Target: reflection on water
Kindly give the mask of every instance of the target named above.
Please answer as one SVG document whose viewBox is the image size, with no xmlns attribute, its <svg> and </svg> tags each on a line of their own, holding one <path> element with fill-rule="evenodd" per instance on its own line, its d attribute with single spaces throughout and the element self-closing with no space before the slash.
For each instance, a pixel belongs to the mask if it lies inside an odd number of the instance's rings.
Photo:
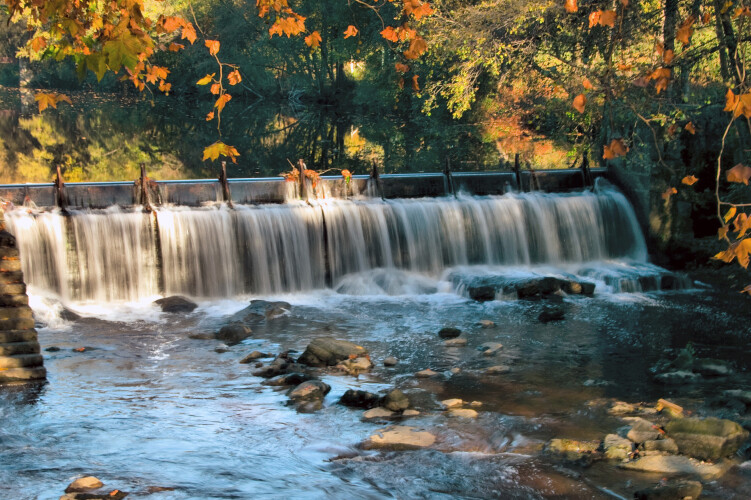
<svg viewBox="0 0 751 500">
<path fill-rule="evenodd" d="M 61 104 L 60 108 L 39 114 L 31 92 L 0 89 L 0 177 L 5 183 L 50 182 L 57 165 L 62 166 L 66 181 L 104 181 L 137 179 L 140 174 L 139 165 L 145 162 L 150 177 L 159 180 L 183 178 L 210 178 L 218 176 L 218 165 L 202 161 L 202 149 L 218 139 L 215 123 L 204 121 L 211 103 L 194 102 L 174 97 L 159 97 L 152 101 L 141 97 L 81 93 L 72 95 L 73 105 Z M 288 160 L 305 159 L 309 168 L 320 170 L 347 169 L 356 174 L 368 173 L 374 160 L 388 173 L 441 171 L 448 156 L 456 170 L 498 169 L 499 155 L 494 142 L 485 142 L 474 125 L 445 122 L 418 114 L 401 116 L 376 112 L 366 115 L 325 107 L 293 108 L 275 103 L 237 101 L 223 113 L 223 142 L 236 146 L 241 155 L 238 164 L 228 166 L 229 177 L 275 176 L 290 169 Z"/>
<path fill-rule="evenodd" d="M 50 383 L 27 391 L 11 388 L 0 390 L 0 478 L 5 498 L 57 498 L 73 477 L 91 473 L 101 478 L 109 488 L 144 494 L 152 486 L 175 488 L 152 498 L 511 498 L 607 498 L 606 489 L 628 499 L 634 490 L 657 479 L 619 471 L 609 464 L 567 473 L 538 453 L 540 445 L 554 436 L 596 440 L 624 424 L 588 402 L 602 398 L 652 402 L 663 396 L 692 409 L 703 408 L 703 400 L 726 389 L 747 388 L 751 334 L 743 316 L 728 313 L 733 299 L 708 292 L 661 292 L 626 301 L 609 294 L 565 299 L 566 322 L 542 324 L 535 320 L 543 304 L 525 301 L 476 303 L 451 294 L 355 297 L 321 291 L 275 297 L 292 303 L 291 314 L 254 326 L 253 337 L 225 352 L 214 352 L 217 341 L 189 339 L 188 334 L 215 331 L 226 315 L 245 307 L 247 298 L 202 303 L 193 315 L 174 317 L 159 314 L 152 306 L 71 307 L 80 313 L 108 318 L 64 322 L 39 330 L 42 347 L 58 346 L 59 352 L 44 352 Z M 327 373 L 322 378 L 333 387 L 319 413 L 300 414 L 286 404 L 284 392 L 261 384 L 239 360 L 251 350 L 275 353 L 288 349 L 302 350 L 311 338 L 324 335 L 353 340 L 368 348 L 377 367 L 358 378 Z M 405 391 L 421 415 L 404 423 L 427 428 L 439 438 L 432 450 L 409 452 L 363 452 L 356 446 L 383 424 L 361 421 L 361 412 L 335 404 L 348 387 L 378 392 L 395 385 Z M 699 355 L 732 361 L 739 375 L 726 379 L 707 380 L 685 389 L 655 384 L 649 369 L 665 352 L 674 353 L 692 341 Z M 447 419 L 436 402 L 454 397 L 483 402 L 477 421 Z M 745 498 L 744 469 L 736 469 L 725 479 L 704 486 L 709 498 Z M 435 332 L 446 325 L 461 327 L 470 344 L 463 348 L 445 348 Z M 475 348 L 487 341 L 505 344 L 497 357 L 482 356 Z M 508 375 L 485 375 L 484 369 L 500 363 L 513 367 Z M 434 379 L 417 379 L 411 374 L 428 366 L 442 374 Z M 387 355 L 400 358 L 396 368 L 384 368 L 381 362 Z M 478 319 L 493 319 L 495 328 L 479 328 Z M 71 349 L 85 345 L 96 348 L 80 354 Z M 142 310 L 143 320 L 132 313 Z"/>
</svg>

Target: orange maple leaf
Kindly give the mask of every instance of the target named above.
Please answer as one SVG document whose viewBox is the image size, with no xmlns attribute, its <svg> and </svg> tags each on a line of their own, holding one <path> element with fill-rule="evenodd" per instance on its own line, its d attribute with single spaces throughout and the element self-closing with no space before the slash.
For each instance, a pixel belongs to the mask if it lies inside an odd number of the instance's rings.
<svg viewBox="0 0 751 500">
<path fill-rule="evenodd" d="M 578 10 L 577 0 L 566 0 L 565 4 L 564 6 L 566 11 L 572 13 L 577 12 Z"/>
<path fill-rule="evenodd" d="M 344 39 L 355 36 L 357 35 L 359 31 L 358 30 L 355 26 L 351 25 L 349 25 L 347 29 L 344 32 Z"/>
<path fill-rule="evenodd" d="M 693 175 L 689 175 L 691 176 L 685 176 L 682 180 L 681 182 L 686 185 L 690 186 L 696 183 L 699 179 Z"/>
<path fill-rule="evenodd" d="M 609 145 L 605 145 L 604 148 L 603 159 L 614 159 L 617 157 L 624 156 L 629 150 L 622 139 L 613 139 Z"/>
<path fill-rule="evenodd" d="M 389 26 L 380 32 L 380 33 L 383 38 L 390 41 L 395 43 L 399 41 L 399 37 L 396 31 L 393 27 Z"/>
<path fill-rule="evenodd" d="M 211 55 L 215 55 L 219 52 L 220 48 L 220 42 L 216 40 L 205 40 L 205 46 L 208 48 Z"/>
<path fill-rule="evenodd" d="M 739 163 L 731 169 L 727 171 L 726 175 L 726 179 L 728 182 L 741 183 L 748 185 L 751 177 L 751 168 L 743 165 Z"/>
<path fill-rule="evenodd" d="M 234 70 L 227 75 L 227 77 L 229 84 L 233 86 L 241 82 L 242 78 L 238 70 Z"/>
<path fill-rule="evenodd" d="M 585 96 L 584 94 L 580 94 L 574 98 L 572 106 L 580 113 L 584 113 L 585 111 L 585 106 L 587 101 Z"/>
<path fill-rule="evenodd" d="M 227 102 L 231 100 L 232 96 L 229 94 L 225 93 L 218 98 L 214 105 L 218 110 L 221 113 Z"/>
<path fill-rule="evenodd" d="M 409 72 L 410 68 L 408 65 L 401 63 L 395 63 L 395 68 L 397 72 L 401 73 L 405 73 Z"/>
<path fill-rule="evenodd" d="M 319 48 L 320 44 L 322 40 L 320 33 L 317 31 L 313 31 L 311 34 L 305 37 L 304 41 L 306 45 L 314 49 Z"/>
</svg>

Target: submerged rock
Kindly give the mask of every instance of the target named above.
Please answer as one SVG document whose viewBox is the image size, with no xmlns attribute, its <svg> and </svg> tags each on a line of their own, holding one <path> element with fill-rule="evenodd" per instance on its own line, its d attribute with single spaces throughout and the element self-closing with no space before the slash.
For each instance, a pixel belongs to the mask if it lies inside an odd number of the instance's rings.
<svg viewBox="0 0 751 500">
<path fill-rule="evenodd" d="M 436 439 L 434 435 L 429 432 L 412 427 L 406 426 L 392 426 L 378 431 L 367 439 L 361 446 L 365 449 L 374 449 L 407 450 L 425 448 L 433 445 Z"/>
<path fill-rule="evenodd" d="M 443 327 L 438 333 L 439 337 L 443 339 L 450 339 L 458 337 L 463 332 L 459 329 L 454 327 Z"/>
<path fill-rule="evenodd" d="M 377 395 L 366 391 L 350 389 L 344 393 L 338 403 L 350 407 L 368 409 L 374 408 L 380 405 L 381 398 Z"/>
<path fill-rule="evenodd" d="M 345 340 L 339 340 L 328 337 L 323 337 L 312 340 L 298 360 L 299 363 L 317 367 L 328 366 L 333 366 L 340 362 L 348 359 L 364 356 L 368 354 L 367 350 L 361 346 Z"/>
<path fill-rule="evenodd" d="M 331 389 L 329 385 L 319 380 L 310 380 L 300 384 L 289 391 L 287 395 L 290 399 L 296 402 L 319 400 L 322 400 Z"/>
<path fill-rule="evenodd" d="M 487 319 L 483 319 L 478 322 L 478 325 L 482 327 L 483 328 L 492 328 L 496 325 L 493 321 Z"/>
<path fill-rule="evenodd" d="M 251 336 L 252 330 L 247 326 L 237 323 L 234 323 L 223 326 L 216 334 L 216 338 L 230 344 L 235 344 L 240 342 Z"/>
<path fill-rule="evenodd" d="M 368 356 L 364 356 L 351 359 L 347 359 L 337 364 L 336 368 L 350 375 L 355 376 L 370 370 L 372 366 L 372 362 Z"/>
<path fill-rule="evenodd" d="M 264 385 L 275 386 L 283 386 L 298 385 L 310 380 L 314 377 L 305 373 L 293 372 L 289 373 L 275 376 L 263 382 Z"/>
<path fill-rule="evenodd" d="M 252 375 L 265 378 L 269 378 L 284 374 L 291 370 L 293 365 L 285 353 L 283 353 L 278 356 L 267 366 L 253 372 Z"/>
<path fill-rule="evenodd" d="M 734 372 L 732 368 L 727 362 L 720 360 L 703 358 L 695 360 L 692 369 L 692 371 L 706 377 L 717 377 L 730 375 Z"/>
<path fill-rule="evenodd" d="M 405 410 L 409 407 L 410 403 L 408 398 L 400 389 L 394 389 L 382 398 L 381 405 L 389 410 L 394 411 L 400 411 Z"/>
<path fill-rule="evenodd" d="M 677 444 L 680 453 L 704 460 L 716 460 L 734 454 L 748 437 L 750 433 L 734 421 L 709 417 L 705 419 L 693 418 L 676 419 L 667 423 L 665 427 L 667 433 Z"/>
<path fill-rule="evenodd" d="M 659 439 L 662 435 L 659 428 L 654 423 L 638 417 L 632 420 L 631 428 L 629 430 L 626 437 L 635 443 L 639 444 L 646 441 Z"/>
<path fill-rule="evenodd" d="M 478 418 L 478 413 L 476 410 L 470 409 L 454 408 L 449 410 L 447 414 L 449 417 L 464 418 Z"/>
<path fill-rule="evenodd" d="M 655 376 L 655 380 L 665 384 L 675 385 L 688 384 L 697 381 L 701 376 L 697 374 L 689 371 L 680 370 L 682 371 L 676 371 L 659 374 Z"/>
<path fill-rule="evenodd" d="M 448 409 L 454 408 L 458 408 L 464 405 L 464 401 L 462 399 L 456 398 L 452 398 L 454 399 L 450 399 L 444 400 L 440 402 L 442 406 Z"/>
<path fill-rule="evenodd" d="M 702 492 L 702 484 L 697 481 L 679 481 L 673 482 L 661 483 L 655 486 L 639 490 L 634 493 L 634 500 L 678 500 L 689 499 L 694 500 L 698 499 Z"/>
<path fill-rule="evenodd" d="M 643 447 L 645 451 L 650 452 L 656 452 L 673 454 L 677 454 L 679 451 L 676 443 L 673 439 L 669 438 L 653 440 L 648 440 L 643 443 Z"/>
<path fill-rule="evenodd" d="M 509 366 L 505 365 L 496 365 L 494 366 L 488 367 L 485 371 L 486 374 L 495 375 L 511 373 L 511 369 Z"/>
<path fill-rule="evenodd" d="M 170 313 L 179 313 L 183 312 L 187 313 L 191 312 L 199 306 L 185 297 L 176 295 L 174 296 L 167 297 L 154 301 L 155 304 L 159 305 L 163 312 Z"/>
<path fill-rule="evenodd" d="M 250 301 L 250 305 L 243 309 L 232 315 L 231 320 L 243 323 L 258 323 L 265 320 L 270 321 L 282 316 L 288 314 L 292 307 L 289 303 L 282 301 L 271 302 L 269 301 L 255 299 Z"/>
</svg>

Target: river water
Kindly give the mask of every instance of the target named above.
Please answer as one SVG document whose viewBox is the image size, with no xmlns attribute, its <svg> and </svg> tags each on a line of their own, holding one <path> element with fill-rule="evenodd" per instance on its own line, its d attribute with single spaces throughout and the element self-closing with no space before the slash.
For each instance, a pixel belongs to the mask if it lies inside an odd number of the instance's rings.
<svg viewBox="0 0 751 500">
<path fill-rule="evenodd" d="M 405 219 L 374 219 L 373 227 L 385 222 L 384 232 L 364 231 L 363 247 L 349 249 L 374 258 L 336 274 L 330 264 L 359 262 L 327 248 L 331 286 L 318 282 L 280 292 L 241 279 L 248 288 L 196 298 L 199 307 L 190 314 L 164 314 L 151 301 L 160 296 L 158 286 L 130 296 L 110 297 L 78 288 L 61 294 L 54 281 L 31 282 L 30 293 L 48 373 L 48 383 L 0 388 L 0 499 L 57 499 L 69 482 L 81 475 L 99 476 L 107 487 L 154 499 L 277 498 L 630 498 L 635 489 L 658 482 L 662 477 L 622 471 L 604 461 L 588 468 L 556 462 L 541 451 L 549 438 L 600 439 L 625 424 L 606 410 L 613 401 L 653 403 L 665 397 L 696 414 L 730 416 L 715 400 L 725 389 L 749 389 L 751 329 L 733 294 L 696 282 L 684 290 L 642 291 L 605 278 L 631 269 L 635 279 L 656 270 L 644 262 L 643 241 L 620 237 L 620 246 L 605 237 L 595 241 L 606 255 L 536 257 L 507 262 L 493 253 L 477 257 L 484 235 L 464 217 L 462 234 L 447 213 L 481 214 L 485 205 L 512 203 L 505 200 L 427 201 Z M 313 338 L 324 336 L 350 340 L 368 348 L 375 367 L 358 377 L 323 371 L 321 378 L 333 387 L 318 411 L 304 414 L 289 405 L 284 390 L 267 386 L 240 359 L 253 350 L 275 354 L 292 349 L 300 353 Z M 559 298 L 566 319 L 545 324 L 537 319 L 546 301 L 512 300 L 504 296 L 483 303 L 470 300 L 455 276 L 512 276 L 531 273 L 585 276 L 597 285 L 594 296 L 570 295 Z M 438 439 L 430 449 L 398 452 L 364 450 L 358 445 L 389 422 L 363 420 L 362 411 L 336 404 L 349 387 L 378 393 L 394 387 L 404 390 L 419 415 L 395 421 L 431 431 Z M 676 387 L 657 383 L 650 368 L 662 358 L 672 359 L 690 343 L 697 356 L 721 359 L 732 364 L 736 374 Z M 251 337 L 234 346 L 194 337 L 217 331 L 231 315 L 258 299 L 289 301 L 290 312 L 278 318 L 255 321 Z M 428 249 L 396 246 L 392 222 L 442 220 L 435 226 L 416 224 L 413 234 L 434 235 L 433 250 L 445 258 L 431 267 L 410 266 L 408 257 Z M 530 214 L 548 202 L 555 234 L 566 234 L 567 222 L 592 218 L 579 201 L 522 198 Z M 705 484 L 704 498 L 747 498 L 751 493 L 751 467 L 745 462 L 719 480 Z M 447 417 L 438 401 L 455 398 L 482 402 L 477 420 Z M 445 347 L 437 332 L 444 326 L 458 327 L 469 341 L 466 347 Z M 484 356 L 477 348 L 485 342 L 501 342 L 504 348 L 495 356 Z M 7 216 L 24 246 L 22 225 L 27 213 Z M 467 233 L 476 235 L 466 254 L 451 252 Z M 384 255 L 405 257 L 403 265 L 382 266 Z M 492 375 L 484 372 L 489 366 L 509 365 L 510 373 Z M 350 209 L 360 214 L 390 211 L 367 205 Z M 422 380 L 413 374 L 429 367 L 439 375 Z M 529 252 L 551 247 L 527 239 Z M 393 369 L 382 365 L 387 355 L 400 359 Z M 66 321 L 63 304 L 82 318 Z M 194 238 L 182 251 L 213 240 Z M 64 259 L 55 261 L 73 271 L 78 264 Z M 277 243 L 297 235 L 294 223 L 289 230 Z M 74 249 L 80 242 L 69 238 L 63 248 Z M 177 281 L 175 286 L 197 286 L 193 280 Z M 477 324 L 483 318 L 495 322 L 489 329 Z M 637 234 L 619 224 L 619 235 Z M 326 231 L 354 227 L 349 222 Z"/>
</svg>

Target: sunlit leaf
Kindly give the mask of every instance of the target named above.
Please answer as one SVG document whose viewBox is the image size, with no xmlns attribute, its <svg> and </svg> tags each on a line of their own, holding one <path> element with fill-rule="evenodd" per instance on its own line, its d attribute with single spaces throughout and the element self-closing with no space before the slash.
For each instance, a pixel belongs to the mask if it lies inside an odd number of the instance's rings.
<svg viewBox="0 0 751 500">
<path fill-rule="evenodd" d="M 343 169 L 341 172 L 341 174 L 344 179 L 346 184 L 349 184 L 351 180 L 351 177 L 352 175 L 348 169 Z"/>
<path fill-rule="evenodd" d="M 213 119 L 215 115 L 214 111 L 210 111 L 206 116 L 206 121 L 211 121 Z"/>
<path fill-rule="evenodd" d="M 584 113 L 585 111 L 585 106 L 587 101 L 585 96 L 584 94 L 580 94 L 574 98 L 572 106 L 580 113 Z"/>
<path fill-rule="evenodd" d="M 413 75 L 412 80 L 412 89 L 415 91 L 419 91 L 420 89 L 418 82 L 418 75 Z"/>
<path fill-rule="evenodd" d="M 591 82 L 588 78 L 584 78 L 583 82 L 582 83 L 583 87 L 588 90 L 593 90 L 594 88 L 594 87 Z"/>
<path fill-rule="evenodd" d="M 172 52 L 176 52 L 183 49 L 184 47 L 184 45 L 176 43 L 172 42 L 174 43 L 170 43 L 168 50 Z"/>
<path fill-rule="evenodd" d="M 427 49 L 427 44 L 424 38 L 417 36 L 411 40 L 410 45 L 408 50 L 403 53 L 406 58 L 411 60 L 419 58 Z"/>
<path fill-rule="evenodd" d="M 693 175 L 689 175 L 691 176 L 685 176 L 682 180 L 681 182 L 686 185 L 690 186 L 696 183 L 699 179 Z"/>
<path fill-rule="evenodd" d="M 727 171 L 726 175 L 726 179 L 728 182 L 741 183 L 748 185 L 751 177 L 751 168 L 743 165 L 739 163 L 731 169 Z"/>
<path fill-rule="evenodd" d="M 233 97 L 229 94 L 225 93 L 218 98 L 214 105 L 218 110 L 220 112 L 222 111 L 228 101 Z"/>
<path fill-rule="evenodd" d="M 744 237 L 747 231 L 751 230 L 751 218 L 745 213 L 742 212 L 738 214 L 733 222 L 734 227 L 733 228 L 734 232 L 738 233 L 736 237 L 738 240 Z"/>
<path fill-rule="evenodd" d="M 727 239 L 727 235 L 729 230 L 729 226 L 727 225 L 723 225 L 722 227 L 718 229 L 718 239 Z"/>
<path fill-rule="evenodd" d="M 604 146 L 603 159 L 614 159 L 618 157 L 626 155 L 629 150 L 622 139 L 613 139 L 609 145 Z"/>
<path fill-rule="evenodd" d="M 227 77 L 229 84 L 233 86 L 241 82 L 242 78 L 238 70 L 234 70 L 227 75 Z"/>
<path fill-rule="evenodd" d="M 203 160 L 216 160 L 220 156 L 228 156 L 233 163 L 237 163 L 236 158 L 239 154 L 236 148 L 228 145 L 220 141 L 218 141 L 213 144 L 205 148 L 203 152 Z"/>
<path fill-rule="evenodd" d="M 662 199 L 669 201 L 670 197 L 675 194 L 677 194 L 677 190 L 675 187 L 671 187 L 667 189 L 666 190 L 666 191 L 661 194 Z"/>
<path fill-rule="evenodd" d="M 34 52 L 38 52 L 42 50 L 47 46 L 47 42 L 45 38 L 41 37 L 36 37 L 30 42 L 31 47 Z"/>
<path fill-rule="evenodd" d="M 196 41 L 197 35 L 195 29 L 191 23 L 186 23 L 182 30 L 181 38 L 186 39 L 192 44 Z"/>
<path fill-rule="evenodd" d="M 319 48 L 320 44 L 322 40 L 320 33 L 318 31 L 314 31 L 303 39 L 306 45 L 314 49 Z"/>
<path fill-rule="evenodd" d="M 215 55 L 219 52 L 220 48 L 220 42 L 216 40 L 205 40 L 205 45 L 209 50 L 210 55 Z"/>
<path fill-rule="evenodd" d="M 696 130 L 692 122 L 688 122 L 685 126 L 684 129 L 690 133 L 690 134 L 695 135 L 696 131 Z"/>
<path fill-rule="evenodd" d="M 688 46 L 690 43 L 690 39 L 693 33 L 693 25 L 696 19 L 692 16 L 689 16 L 679 27 L 676 33 L 675 39 L 682 43 L 684 47 Z"/>
<path fill-rule="evenodd" d="M 401 73 L 405 73 L 409 72 L 410 68 L 408 65 L 401 63 L 395 63 L 395 68 L 397 72 Z"/>
<path fill-rule="evenodd" d="M 344 39 L 355 36 L 358 34 L 358 30 L 355 26 L 351 25 L 350 24 L 344 32 Z"/>
<path fill-rule="evenodd" d="M 729 263 L 736 259 L 738 260 L 738 264 L 744 268 L 748 267 L 750 258 L 748 253 L 751 253 L 751 238 L 747 238 L 730 245 L 727 250 L 718 253 L 712 258 Z"/>
<path fill-rule="evenodd" d="M 197 85 L 206 85 L 212 81 L 216 73 L 209 74 L 207 74 L 207 75 L 196 82 Z"/>
<path fill-rule="evenodd" d="M 669 65 L 673 60 L 675 55 L 673 50 L 665 50 L 663 54 L 663 59 L 664 63 Z"/>
<path fill-rule="evenodd" d="M 577 12 L 578 10 L 577 0 L 566 0 L 565 4 L 564 6 L 566 11 L 572 13 Z"/>
<path fill-rule="evenodd" d="M 219 95 L 221 92 L 221 85 L 218 83 L 213 83 L 210 88 L 210 92 L 215 95 Z"/>
<path fill-rule="evenodd" d="M 737 210 L 736 207 L 731 207 L 728 211 L 724 216 L 723 219 L 726 225 L 735 215 Z"/>
<path fill-rule="evenodd" d="M 34 95 L 35 101 L 37 101 L 38 105 L 39 112 L 43 112 L 46 108 L 51 107 L 56 109 L 59 102 L 66 102 L 72 104 L 71 100 L 67 95 L 55 93 L 44 93 L 40 92 Z"/>
<path fill-rule="evenodd" d="M 380 32 L 380 33 L 383 38 L 390 41 L 395 43 L 399 41 L 399 37 L 396 31 L 393 27 L 389 26 Z"/>
<path fill-rule="evenodd" d="M 748 285 L 743 289 L 739 292 L 742 293 L 749 293 L 747 294 L 751 295 L 751 284 L 749 285 Z"/>
</svg>

